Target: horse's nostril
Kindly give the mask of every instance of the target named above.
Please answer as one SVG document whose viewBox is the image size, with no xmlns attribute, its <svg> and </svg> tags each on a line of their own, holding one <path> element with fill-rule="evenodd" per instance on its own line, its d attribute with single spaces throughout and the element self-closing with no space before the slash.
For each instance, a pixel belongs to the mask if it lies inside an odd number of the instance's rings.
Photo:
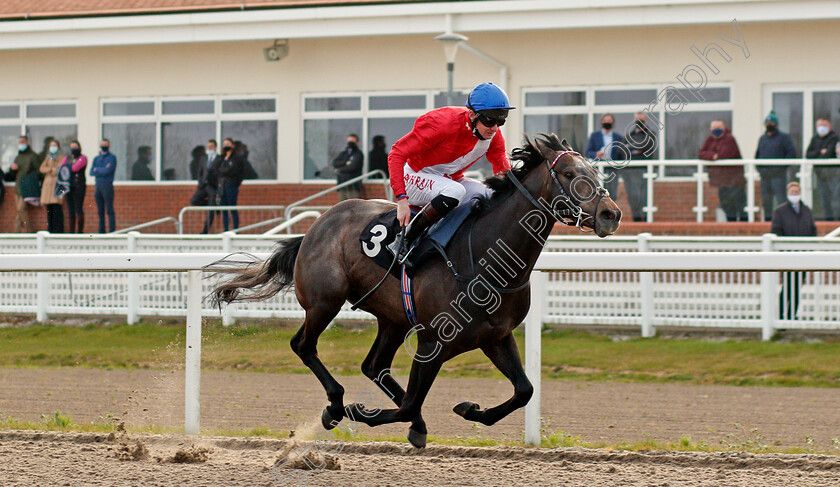
<svg viewBox="0 0 840 487">
<path fill-rule="evenodd" d="M 616 218 L 616 213 L 610 210 L 606 210 L 602 212 L 602 218 L 605 220 L 615 220 Z"/>
</svg>

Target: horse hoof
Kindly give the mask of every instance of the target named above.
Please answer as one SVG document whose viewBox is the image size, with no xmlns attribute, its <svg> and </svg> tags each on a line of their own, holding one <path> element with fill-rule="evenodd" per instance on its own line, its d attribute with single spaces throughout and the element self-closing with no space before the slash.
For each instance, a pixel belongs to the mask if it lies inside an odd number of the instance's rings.
<svg viewBox="0 0 840 487">
<path fill-rule="evenodd" d="M 341 422 L 335 420 L 331 414 L 329 413 L 328 408 L 325 408 L 322 413 L 321 417 L 322 425 L 326 430 L 331 430 L 337 426 Z"/>
<path fill-rule="evenodd" d="M 468 401 L 464 401 L 454 406 L 453 411 L 460 416 L 466 419 L 472 419 L 467 417 L 480 409 L 480 405 Z"/>
<path fill-rule="evenodd" d="M 425 448 L 427 440 L 427 434 L 418 432 L 413 429 L 409 429 L 409 432 L 407 438 L 410 443 L 416 448 Z"/>
</svg>

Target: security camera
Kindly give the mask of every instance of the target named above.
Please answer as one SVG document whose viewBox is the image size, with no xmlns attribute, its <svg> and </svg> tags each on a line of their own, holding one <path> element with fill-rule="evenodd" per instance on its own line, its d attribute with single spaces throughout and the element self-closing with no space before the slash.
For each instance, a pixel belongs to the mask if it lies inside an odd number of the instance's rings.
<svg viewBox="0 0 840 487">
<path fill-rule="evenodd" d="M 264 57 L 267 62 L 279 61 L 287 56 L 289 51 L 288 42 L 287 40 L 275 40 L 273 47 L 264 48 Z"/>
</svg>

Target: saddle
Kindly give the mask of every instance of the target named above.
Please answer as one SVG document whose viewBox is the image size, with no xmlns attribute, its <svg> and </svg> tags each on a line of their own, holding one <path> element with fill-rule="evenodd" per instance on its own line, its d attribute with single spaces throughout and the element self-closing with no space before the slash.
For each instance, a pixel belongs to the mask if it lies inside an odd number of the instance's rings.
<svg viewBox="0 0 840 487">
<path fill-rule="evenodd" d="M 405 268 L 409 277 L 413 277 L 417 269 L 437 251 L 443 255 L 443 251 L 455 233 L 476 209 L 476 202 L 458 206 L 438 222 L 433 225 L 414 242 L 414 249 L 407 258 Z M 376 216 L 365 228 L 360 235 L 362 253 L 372 259 L 385 270 L 390 269 L 391 274 L 400 279 L 401 275 L 401 266 L 390 266 L 394 260 L 394 255 L 388 248 L 400 232 L 401 228 L 396 219 L 396 208 Z"/>
</svg>

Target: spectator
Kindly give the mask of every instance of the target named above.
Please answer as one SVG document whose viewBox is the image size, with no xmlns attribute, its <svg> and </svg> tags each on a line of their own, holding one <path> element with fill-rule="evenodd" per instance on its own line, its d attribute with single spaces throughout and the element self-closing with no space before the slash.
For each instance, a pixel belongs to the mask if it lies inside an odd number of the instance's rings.
<svg viewBox="0 0 840 487">
<path fill-rule="evenodd" d="M 647 116 L 642 112 L 637 112 L 634 117 L 634 127 L 625 137 L 632 160 L 646 160 L 653 159 L 656 154 L 656 135 L 646 126 Z M 647 171 L 647 167 L 623 167 L 621 175 L 624 182 L 634 221 L 639 222 L 645 221 L 644 207 L 647 201 L 647 181 L 643 174 Z"/>
<path fill-rule="evenodd" d="M 39 159 L 39 165 L 46 158 L 49 153 L 49 149 L 52 141 L 56 139 L 52 136 L 45 136 L 42 151 L 38 153 Z"/>
<path fill-rule="evenodd" d="M 190 179 L 197 180 L 199 179 L 199 170 L 201 162 L 204 158 L 206 154 L 204 146 L 198 145 L 193 148 L 191 152 L 191 160 L 189 164 Z"/>
<path fill-rule="evenodd" d="M 385 175 L 385 179 L 389 178 L 387 159 L 388 155 L 386 148 L 385 136 L 381 135 L 377 135 L 373 137 L 372 142 L 373 147 L 369 152 L 369 164 L 368 171 L 380 170 L 383 171 Z M 375 176 L 375 178 L 379 178 L 379 176 Z"/>
<path fill-rule="evenodd" d="M 140 146 L 138 149 L 138 157 L 132 166 L 132 173 L 131 180 L 136 181 L 150 181 L 155 179 L 149 166 L 152 159 L 152 150 L 150 146 Z"/>
<path fill-rule="evenodd" d="M 840 166 L 834 165 L 819 165 L 814 167 L 817 184 L 817 190 L 821 197 L 824 217 L 828 221 L 840 221 Z M 838 136 L 832 129 L 830 121 L 826 118 L 819 118 L 816 123 L 816 134 L 812 139 L 806 151 L 806 158 L 813 159 L 833 159 L 837 158 L 836 148 L 838 143 Z"/>
<path fill-rule="evenodd" d="M 198 185 L 196 190 L 189 203 L 194 206 L 212 206 L 217 204 L 218 192 L 218 173 L 220 158 L 217 152 L 217 144 L 216 140 L 212 139 L 208 141 L 205 153 L 199 160 L 199 164 L 197 168 Z M 208 211 L 201 234 L 209 233 L 216 211 Z"/>
<path fill-rule="evenodd" d="M 613 115 L 607 113 L 602 115 L 600 120 L 602 129 L 594 132 L 590 135 L 586 151 L 586 157 L 594 160 L 613 161 L 625 161 L 625 155 L 622 145 L 625 139 L 619 134 L 613 132 L 614 119 Z M 616 169 L 611 166 L 604 170 L 605 176 L 605 187 L 613 198 L 617 198 L 618 178 L 619 176 Z"/>
<path fill-rule="evenodd" d="M 82 150 L 79 142 L 75 140 L 70 143 L 70 154 L 67 158 L 65 163 L 71 166 L 70 190 L 66 198 L 69 217 L 69 233 L 84 233 L 84 202 L 86 191 L 86 175 L 87 157 L 82 154 Z"/>
<path fill-rule="evenodd" d="M 333 159 L 332 166 L 335 168 L 337 183 L 343 183 L 361 175 L 363 164 L 363 155 L 361 151 L 358 147 L 358 136 L 350 133 L 347 137 L 347 147 Z M 348 199 L 361 197 L 361 182 L 357 182 L 339 189 L 340 200 L 344 200 Z"/>
<path fill-rule="evenodd" d="M 747 216 L 745 211 L 746 203 L 746 179 L 744 178 L 742 166 L 707 166 L 711 187 L 717 187 L 720 204 L 729 222 L 747 221 Z M 723 121 L 717 120 L 710 123 L 710 134 L 703 143 L 698 156 L 700 160 L 718 161 L 742 158 L 736 141 Z"/>
<path fill-rule="evenodd" d="M 116 229 L 114 206 L 114 189 L 113 184 L 114 176 L 117 164 L 117 159 L 110 151 L 110 143 L 108 139 L 102 139 L 100 146 L 100 154 L 94 158 L 90 173 L 91 175 L 95 176 L 95 199 L 97 207 L 99 219 L 99 233 L 105 233 L 106 223 L 105 216 L 107 211 L 108 221 L 108 231 L 113 233 Z"/>
<path fill-rule="evenodd" d="M 47 229 L 49 233 L 64 233 L 64 219 L 62 206 L 64 197 L 56 195 L 56 187 L 58 183 L 58 176 L 59 168 L 65 163 L 65 155 L 61 153 L 59 141 L 55 139 L 51 141 L 48 153 L 44 160 L 40 166 L 40 173 L 45 174 L 42 186 L 40 199 L 42 204 L 46 206 L 48 224 Z"/>
<path fill-rule="evenodd" d="M 242 159 L 236 154 L 237 150 L 237 144 L 230 138 L 224 138 L 222 146 L 222 156 L 219 162 L 219 204 L 222 206 L 236 206 L 238 201 L 239 188 L 243 178 L 243 166 Z M 234 230 L 239 227 L 239 216 L 238 211 L 230 211 Z M 223 226 L 225 231 L 229 231 L 229 220 L 228 211 L 222 211 Z"/>
<path fill-rule="evenodd" d="M 816 226 L 810 208 L 801 201 L 799 182 L 792 182 L 787 185 L 787 202 L 776 207 L 773 213 L 771 227 L 771 233 L 785 237 L 810 236 L 817 236 Z M 779 305 L 780 319 L 795 319 L 799 303 L 799 291 L 805 276 L 805 272 L 784 272 L 782 291 L 779 298 Z"/>
<path fill-rule="evenodd" d="M 755 155 L 755 159 L 775 159 L 796 158 L 796 151 L 792 139 L 789 134 L 782 132 L 778 130 L 778 118 L 773 110 L 765 119 L 766 133 L 760 137 Z M 782 204 L 785 200 L 785 186 L 787 179 L 786 174 L 789 166 L 758 165 L 757 168 L 761 178 L 761 195 L 765 221 L 770 221 L 774 205 L 774 198 L 777 204 Z"/>
<path fill-rule="evenodd" d="M 32 233 L 33 229 L 29 214 L 26 199 L 39 195 L 37 186 L 40 163 L 38 156 L 32 149 L 27 136 L 20 136 L 19 141 L 19 152 L 11 166 L 11 170 L 15 173 L 15 202 L 16 214 L 14 228 L 15 233 L 23 232 Z"/>
</svg>

